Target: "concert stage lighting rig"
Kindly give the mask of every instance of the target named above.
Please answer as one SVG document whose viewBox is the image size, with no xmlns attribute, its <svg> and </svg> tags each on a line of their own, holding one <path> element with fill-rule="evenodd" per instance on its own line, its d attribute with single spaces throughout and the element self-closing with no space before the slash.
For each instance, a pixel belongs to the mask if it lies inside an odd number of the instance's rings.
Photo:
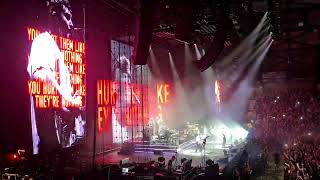
<svg viewBox="0 0 320 180">
<path fill-rule="evenodd" d="M 280 38 L 281 34 L 280 14 L 280 9 L 281 3 L 280 5 L 280 0 L 268 0 L 268 18 L 270 22 L 271 26 L 270 30 L 271 30 L 273 38 L 276 39 Z"/>
</svg>

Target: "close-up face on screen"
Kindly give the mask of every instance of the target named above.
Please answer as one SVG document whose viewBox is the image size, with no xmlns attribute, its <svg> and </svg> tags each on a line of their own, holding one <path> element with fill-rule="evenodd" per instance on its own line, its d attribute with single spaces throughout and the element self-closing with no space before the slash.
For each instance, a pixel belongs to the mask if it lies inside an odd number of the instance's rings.
<svg viewBox="0 0 320 180">
<path fill-rule="evenodd" d="M 86 65 L 84 60 L 85 54 L 85 43 L 53 34 L 46 31 L 42 32 L 32 27 L 26 29 L 26 34 L 29 44 L 29 53 L 27 57 L 28 64 L 25 68 L 29 76 L 28 84 L 27 84 L 30 96 L 30 116 L 32 132 L 33 152 L 35 154 L 45 151 L 49 151 L 53 148 L 61 147 L 64 148 L 70 147 L 81 142 L 85 135 L 85 99 L 86 89 L 85 85 Z"/>
<path fill-rule="evenodd" d="M 133 51 L 133 46 L 125 43 L 114 40 L 111 40 L 111 57 L 113 80 L 113 91 L 117 92 L 118 95 L 116 99 L 115 106 L 112 113 L 112 129 L 113 143 L 118 143 L 126 141 L 134 137 L 138 137 L 139 131 L 143 131 L 142 125 L 142 121 L 147 124 L 147 97 L 145 93 L 147 92 L 147 87 L 142 85 L 146 83 L 141 80 L 146 67 L 141 68 L 140 66 L 134 65 L 132 61 Z M 144 101 L 144 107 L 142 106 Z M 133 131 L 133 125 L 135 128 Z"/>
</svg>

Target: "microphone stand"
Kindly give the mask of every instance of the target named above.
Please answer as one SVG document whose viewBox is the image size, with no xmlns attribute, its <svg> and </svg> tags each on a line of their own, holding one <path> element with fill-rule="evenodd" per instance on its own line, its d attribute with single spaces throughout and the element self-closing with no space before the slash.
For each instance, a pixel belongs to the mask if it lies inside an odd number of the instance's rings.
<svg viewBox="0 0 320 180">
<path fill-rule="evenodd" d="M 206 141 L 209 136 L 206 136 L 203 140 L 203 153 L 204 151 L 203 158 L 203 166 L 206 167 L 206 150 L 205 152 Z"/>
<path fill-rule="evenodd" d="M 206 165 L 206 154 L 205 149 L 206 143 L 206 139 L 207 138 L 203 139 L 203 167 L 207 166 Z"/>
</svg>

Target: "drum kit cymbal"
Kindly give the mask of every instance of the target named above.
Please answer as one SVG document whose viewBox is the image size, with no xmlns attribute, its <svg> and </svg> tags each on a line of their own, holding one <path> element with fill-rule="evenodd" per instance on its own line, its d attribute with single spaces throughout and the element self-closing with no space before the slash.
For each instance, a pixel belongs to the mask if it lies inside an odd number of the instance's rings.
<svg viewBox="0 0 320 180">
<path fill-rule="evenodd" d="M 200 134 L 200 124 L 187 122 L 186 126 L 181 130 L 180 131 L 173 129 L 171 129 L 165 126 L 162 126 L 161 130 L 157 133 L 155 133 L 153 134 L 151 139 L 156 143 L 162 143 L 173 144 L 177 144 L 178 142 L 176 141 L 180 140 L 179 141 L 184 139 L 187 140 Z"/>
</svg>

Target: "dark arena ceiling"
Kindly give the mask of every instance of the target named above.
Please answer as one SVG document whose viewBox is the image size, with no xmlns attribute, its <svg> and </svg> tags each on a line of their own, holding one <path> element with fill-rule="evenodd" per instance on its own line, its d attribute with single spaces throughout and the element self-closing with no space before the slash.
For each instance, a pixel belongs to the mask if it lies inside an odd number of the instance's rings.
<svg viewBox="0 0 320 180">
<path fill-rule="evenodd" d="M 221 15 L 221 11 L 227 14 L 232 19 L 233 27 L 228 32 L 228 38 L 232 44 L 231 48 L 236 46 L 239 41 L 249 34 L 262 16 L 264 12 L 268 11 L 273 33 L 276 35 L 275 41 L 267 58 L 262 67 L 263 71 L 286 71 L 294 77 L 301 78 L 314 77 L 316 73 L 318 55 L 317 50 L 319 45 L 320 7 L 320 1 L 316 0 L 160 0 L 155 2 L 152 19 L 153 25 L 153 43 L 166 49 L 169 42 L 175 44 L 179 40 L 197 44 L 205 49 L 209 46 L 215 34 L 216 29 L 219 24 L 216 19 L 217 16 Z M 131 32 L 133 35 L 135 31 L 135 22 L 138 9 L 137 0 L 101 0 L 97 2 L 112 10 L 107 13 L 114 12 L 127 20 L 123 21 L 116 21 L 119 25 L 123 23 L 121 32 L 117 30 L 116 35 L 120 38 L 125 33 Z M 132 42 L 135 38 L 131 38 Z"/>
<path fill-rule="evenodd" d="M 209 47 L 215 34 L 218 25 L 217 17 L 221 16 L 221 12 L 227 14 L 232 21 L 232 28 L 228 29 L 228 39 L 232 45 L 230 48 L 237 46 L 238 42 L 249 34 L 265 11 L 269 12 L 270 23 L 273 27 L 273 32 L 277 37 L 262 67 L 264 71 L 289 71 L 293 77 L 311 77 L 317 72 L 316 68 L 320 63 L 317 63 L 318 55 L 317 50 L 319 46 L 320 6 L 320 0 L 154 0 L 152 19 L 153 33 L 152 45 L 155 44 L 167 51 L 167 47 L 168 43 L 175 44 L 185 41 L 196 44 L 205 49 Z M 95 16 L 89 17 L 88 21 L 92 22 L 96 21 L 93 29 L 100 28 L 97 26 L 103 26 L 108 28 L 112 38 L 120 39 L 128 35 L 132 36 L 131 41 L 133 45 L 136 28 L 136 20 L 139 13 L 139 8 L 138 0 L 78 0 L 70 1 L 73 7 L 81 6 L 82 3 L 100 8 L 104 15 L 100 19 Z M 38 0 L 33 0 L 34 2 L 33 9 L 39 3 Z M 95 12 L 91 10 L 87 14 L 94 14 Z"/>
</svg>

